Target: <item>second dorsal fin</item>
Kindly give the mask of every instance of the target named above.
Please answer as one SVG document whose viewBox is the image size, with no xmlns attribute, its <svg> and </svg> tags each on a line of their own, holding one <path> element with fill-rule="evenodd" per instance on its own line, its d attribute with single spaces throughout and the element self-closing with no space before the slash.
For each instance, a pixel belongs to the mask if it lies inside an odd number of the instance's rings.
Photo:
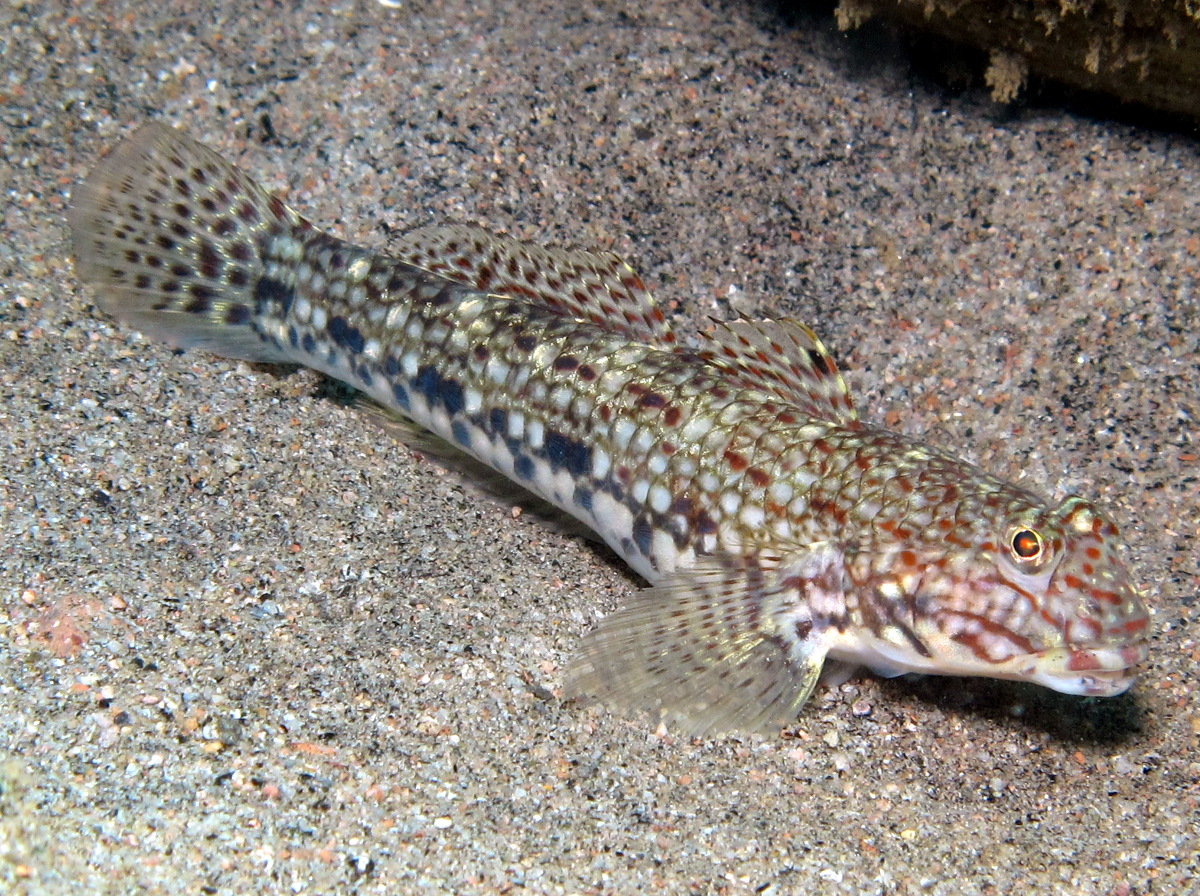
<svg viewBox="0 0 1200 896">
<path fill-rule="evenodd" d="M 613 253 L 568 249 L 547 248 L 468 224 L 432 225 L 404 234 L 388 251 L 400 260 L 483 291 L 515 298 L 547 307 L 563 315 L 584 320 L 633 339 L 665 349 L 673 347 L 676 340 L 645 284 L 632 268 Z"/>
<path fill-rule="evenodd" d="M 819 419 L 842 424 L 856 424 L 858 419 L 849 391 L 830 354 L 811 328 L 793 319 L 783 319 L 776 321 L 750 321 L 716 322 L 714 332 L 705 335 L 698 354 L 746 386 L 763 389 Z"/>
</svg>

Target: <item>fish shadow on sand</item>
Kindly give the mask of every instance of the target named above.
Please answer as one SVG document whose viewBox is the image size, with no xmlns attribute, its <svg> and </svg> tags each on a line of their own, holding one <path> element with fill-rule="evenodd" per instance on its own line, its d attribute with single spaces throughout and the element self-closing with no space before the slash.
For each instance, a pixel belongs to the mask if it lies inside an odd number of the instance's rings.
<svg viewBox="0 0 1200 896">
<path fill-rule="evenodd" d="M 949 715 L 978 717 L 1004 728 L 1043 731 L 1061 743 L 1086 747 L 1131 747 L 1142 739 L 1151 727 L 1148 708 L 1134 690 L 1116 697 L 1084 698 L 1058 693 L 1031 683 L 992 679 L 909 675 L 899 678 L 878 680 L 882 699 L 919 702 Z"/>
</svg>

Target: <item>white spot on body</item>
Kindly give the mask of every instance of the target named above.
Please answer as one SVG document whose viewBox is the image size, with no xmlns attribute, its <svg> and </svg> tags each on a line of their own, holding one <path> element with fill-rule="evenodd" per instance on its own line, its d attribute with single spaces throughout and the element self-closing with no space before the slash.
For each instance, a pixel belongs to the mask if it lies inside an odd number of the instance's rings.
<svg viewBox="0 0 1200 896">
<path fill-rule="evenodd" d="M 514 439 L 523 439 L 525 428 L 525 419 L 524 414 L 518 411 L 511 411 L 508 417 L 507 433 L 509 438 Z"/>
<path fill-rule="evenodd" d="M 633 484 L 630 490 L 630 496 L 633 502 L 640 505 L 645 503 L 650 487 L 649 481 L 644 479 L 638 479 Z"/>
<path fill-rule="evenodd" d="M 526 428 L 526 441 L 534 450 L 541 449 L 544 445 L 544 424 L 539 420 L 530 420 Z"/>
<path fill-rule="evenodd" d="M 482 406 L 482 395 L 477 389 L 471 388 L 464 389 L 464 410 L 466 414 L 475 414 L 479 412 Z"/>
<path fill-rule="evenodd" d="M 630 446 L 630 450 L 639 456 L 648 453 L 657 440 L 656 432 L 650 426 L 645 426 L 638 429 L 637 433 L 633 439 Z"/>
<path fill-rule="evenodd" d="M 765 515 L 762 507 L 756 504 L 748 503 L 742 509 L 738 517 L 746 527 L 755 530 L 761 528 L 765 522 Z"/>
<path fill-rule="evenodd" d="M 791 484 L 785 479 L 776 479 L 768 486 L 767 493 L 768 497 L 775 503 L 782 505 L 786 505 L 793 497 L 793 489 Z"/>
<path fill-rule="evenodd" d="M 485 369 L 485 375 L 488 380 L 496 384 L 504 384 L 509 374 L 510 367 L 497 357 L 493 356 L 488 362 Z"/>
<path fill-rule="evenodd" d="M 357 282 L 361 281 L 366 278 L 370 270 L 370 262 L 368 257 L 364 255 L 357 258 L 349 264 L 346 270 L 346 276 L 351 280 Z"/>
<path fill-rule="evenodd" d="M 593 477 L 598 480 L 603 480 L 607 475 L 611 467 L 611 458 L 607 451 L 600 448 L 593 448 L 591 455 L 592 466 L 591 471 Z"/>
<path fill-rule="evenodd" d="M 660 514 L 665 513 L 670 506 L 671 502 L 671 493 L 665 486 L 659 485 L 655 485 L 650 489 L 649 496 L 649 502 L 651 509 Z"/>
<path fill-rule="evenodd" d="M 611 437 L 614 447 L 622 451 L 627 449 L 636 432 L 636 427 L 634 423 L 627 419 L 620 419 L 613 425 Z"/>
<path fill-rule="evenodd" d="M 695 414 L 680 429 L 681 440 L 688 443 L 699 441 L 711 431 L 715 423 L 711 416 L 704 414 Z"/>
<path fill-rule="evenodd" d="M 571 390 L 565 386 L 559 386 L 552 390 L 549 397 L 549 403 L 552 409 L 560 413 L 565 413 L 570 406 L 573 396 Z"/>
<path fill-rule="evenodd" d="M 673 537 L 669 532 L 659 529 L 654 531 L 651 542 L 651 556 L 660 570 L 674 568 L 678 554 Z"/>
</svg>

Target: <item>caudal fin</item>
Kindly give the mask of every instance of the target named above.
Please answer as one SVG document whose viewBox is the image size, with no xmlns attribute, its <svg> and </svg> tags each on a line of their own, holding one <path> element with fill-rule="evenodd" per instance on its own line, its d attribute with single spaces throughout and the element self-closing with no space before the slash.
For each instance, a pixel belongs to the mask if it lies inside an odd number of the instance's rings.
<svg viewBox="0 0 1200 896">
<path fill-rule="evenodd" d="M 74 192 L 70 221 L 77 276 L 94 289 L 101 307 L 145 333 L 182 348 L 201 348 L 222 356 L 261 361 L 285 360 L 286 356 L 255 321 L 268 305 L 294 286 L 301 237 L 312 229 L 302 218 L 214 152 L 166 125 L 149 123 L 116 147 Z"/>
</svg>

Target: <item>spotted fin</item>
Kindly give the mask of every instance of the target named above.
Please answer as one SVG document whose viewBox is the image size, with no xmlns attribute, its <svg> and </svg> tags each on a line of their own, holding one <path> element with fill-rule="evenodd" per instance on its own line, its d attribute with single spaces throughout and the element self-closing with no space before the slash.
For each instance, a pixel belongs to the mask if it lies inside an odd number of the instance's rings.
<svg viewBox="0 0 1200 896">
<path fill-rule="evenodd" d="M 748 387 L 762 389 L 803 410 L 815 418 L 845 425 L 855 424 L 858 419 L 849 391 L 832 357 L 816 335 L 809 327 L 791 318 L 775 321 L 756 321 L 714 322 L 715 330 L 706 336 L 698 354 L 706 360 L 728 371 L 735 380 Z"/>
<path fill-rule="evenodd" d="M 517 298 L 552 309 L 561 314 L 588 321 L 634 340 L 667 349 L 677 342 L 648 289 L 631 267 L 613 253 L 548 248 L 494 233 L 474 224 L 431 225 L 408 233 L 389 246 L 389 254 L 414 266 L 487 292 Z"/>
<path fill-rule="evenodd" d="M 608 616 L 586 637 L 582 656 L 568 672 L 567 695 L 618 706 L 661 711 L 693 736 L 733 730 L 766 732 L 792 723 L 819 679 L 827 647 L 807 614 L 806 592 L 833 578 L 840 582 L 841 559 L 830 550 L 819 550 L 783 564 L 761 556 L 714 556 L 637 594 L 630 605 Z"/>
<path fill-rule="evenodd" d="M 103 160 L 73 192 L 70 218 L 77 278 L 94 286 L 100 306 L 144 332 L 180 348 L 200 348 L 227 357 L 258 361 L 287 360 L 287 356 L 266 341 L 254 326 L 255 310 L 264 295 L 266 260 L 260 248 L 277 238 L 312 229 L 302 218 L 213 151 L 168 126 L 154 123 L 141 127 Z"/>
</svg>

